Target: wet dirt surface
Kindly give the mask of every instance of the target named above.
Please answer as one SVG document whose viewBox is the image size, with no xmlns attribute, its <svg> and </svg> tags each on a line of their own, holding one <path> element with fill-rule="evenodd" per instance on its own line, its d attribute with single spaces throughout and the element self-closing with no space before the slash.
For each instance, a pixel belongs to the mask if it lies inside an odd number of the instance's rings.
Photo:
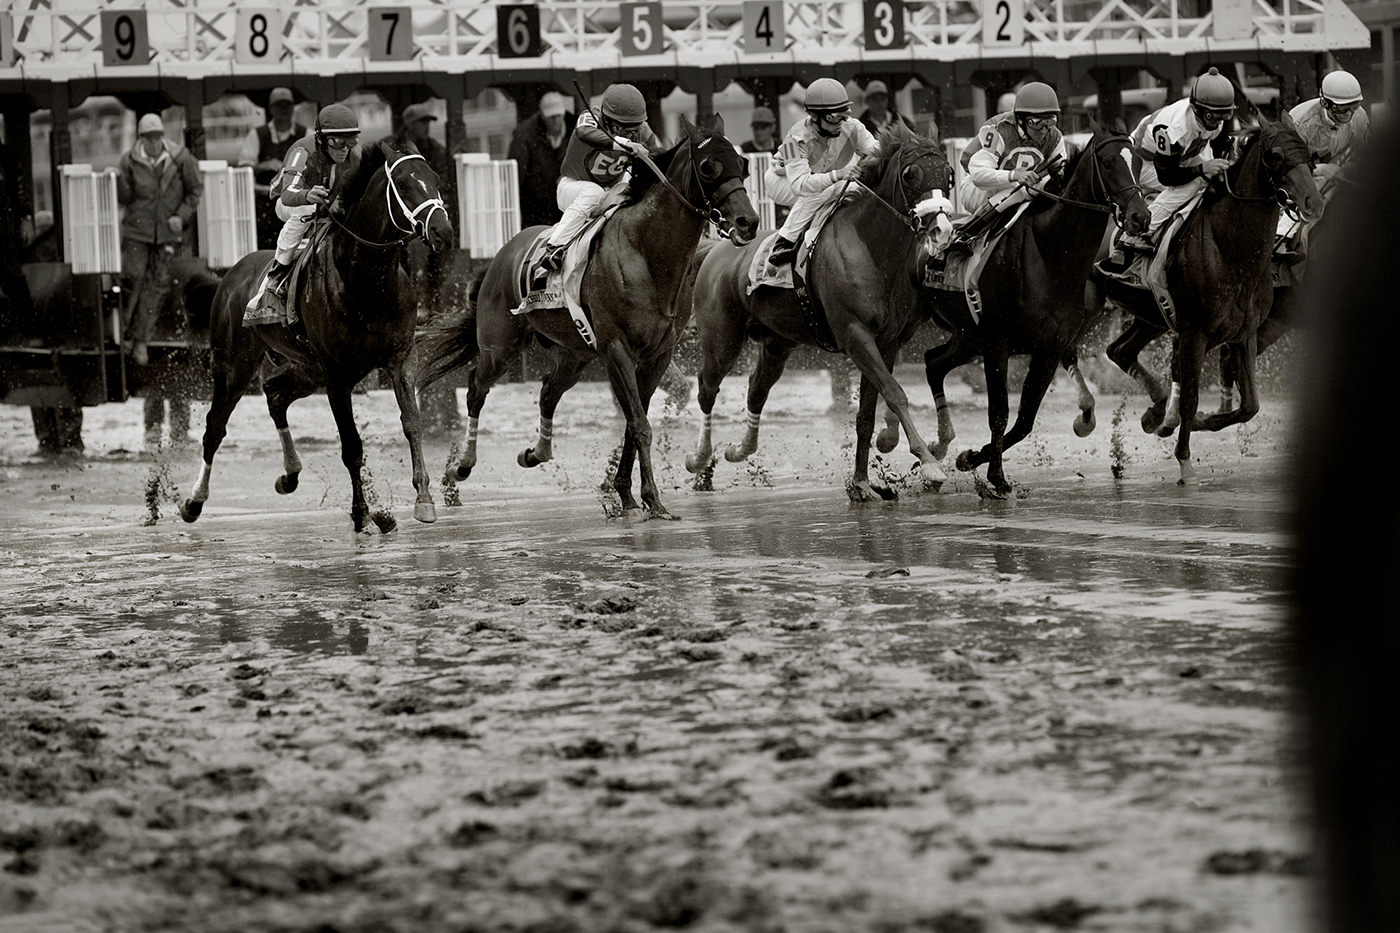
<svg viewBox="0 0 1400 933">
<path fill-rule="evenodd" d="M 535 385 L 499 386 L 484 411 L 480 465 L 449 508 L 438 485 L 450 439 L 428 443 L 439 522 L 414 523 L 406 452 L 390 392 L 356 396 L 380 502 L 400 520 L 396 533 L 355 536 L 332 422 L 322 397 L 294 405 L 291 422 L 307 469 L 294 496 L 272 492 L 281 456 L 261 398 L 244 399 L 214 469 L 211 500 L 198 524 L 183 524 L 175 510 L 198 470 L 192 449 L 142 457 L 139 401 L 87 410 L 84 460 L 38 460 L 24 409 L 0 409 L 0 755 L 0 930 L 642 931 L 663 928 L 770 931 L 1310 930 L 1309 843 L 1293 751 L 1286 672 L 1288 400 L 1269 399 L 1252 425 L 1193 440 L 1202 486 L 1180 489 L 1169 443 L 1137 430 L 1141 399 L 1101 392 L 1097 433 L 1073 437 L 1073 391 L 1057 382 L 1034 435 L 1007 458 L 1018 499 L 980 499 L 974 479 L 956 472 L 936 496 L 900 481 L 912 458 L 902 447 L 874 471 L 903 488 L 897 501 L 852 506 L 842 488 L 851 463 L 849 416 L 831 406 L 822 373 L 790 373 L 774 392 L 754 463 L 716 465 L 713 492 L 694 492 L 682 465 L 700 418 L 653 405 L 662 496 L 681 521 L 618 519 L 597 487 L 622 426 L 603 386 L 581 385 L 565 399 L 555 426 L 556 462 L 525 472 L 514 457 L 533 440 Z M 958 451 L 986 440 L 984 396 L 952 392 Z M 716 443 L 740 439 L 743 379 L 731 378 L 719 400 Z M 914 370 L 900 373 L 931 436 L 934 412 Z"/>
</svg>

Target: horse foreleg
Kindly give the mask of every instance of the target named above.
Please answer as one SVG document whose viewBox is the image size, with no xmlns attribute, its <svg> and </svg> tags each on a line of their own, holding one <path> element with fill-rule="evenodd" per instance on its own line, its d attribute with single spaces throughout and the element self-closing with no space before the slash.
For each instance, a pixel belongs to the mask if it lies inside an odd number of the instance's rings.
<svg viewBox="0 0 1400 933">
<path fill-rule="evenodd" d="M 408 379 L 403 362 L 399 360 L 390 365 L 387 369 L 400 412 L 402 428 L 409 444 L 415 494 L 414 518 L 422 523 L 433 523 L 436 519 L 436 511 L 422 448 L 421 433 L 421 414 L 416 395 Z"/>
<path fill-rule="evenodd" d="M 631 476 L 634 464 L 639 456 L 640 448 L 632 432 L 628 430 L 625 434 L 614 479 L 614 486 L 625 512 L 639 507 L 632 494 Z M 648 412 L 651 399 L 667 373 L 669 367 L 660 359 L 637 369 L 638 390 L 643 412 Z M 666 353 L 663 359 L 669 359 L 670 354 Z"/>
<path fill-rule="evenodd" d="M 341 459 L 350 477 L 352 494 L 351 515 L 354 528 L 357 533 L 366 530 L 366 519 L 370 517 L 363 482 L 363 443 L 354 419 L 352 403 L 352 384 L 335 384 L 327 387 L 327 396 L 341 442 Z M 383 516 L 376 516 L 374 520 L 384 532 L 394 529 L 391 516 L 386 528 Z"/>
<path fill-rule="evenodd" d="M 192 487 L 191 495 L 180 507 L 181 518 L 188 523 L 194 522 L 201 516 L 203 506 L 210 494 L 210 481 L 213 460 L 227 432 L 227 423 L 243 394 L 257 360 L 253 364 L 241 366 L 232 375 L 216 371 L 213 377 L 213 394 L 202 443 L 203 458 L 198 476 Z"/>
<path fill-rule="evenodd" d="M 856 419 L 856 439 L 854 473 L 846 491 L 853 502 L 864 502 L 895 498 L 893 490 L 874 488 L 869 480 L 868 467 L 872 433 L 875 421 L 875 412 L 880 396 L 875 383 L 862 374 L 859 392 L 859 401 Z"/>
<path fill-rule="evenodd" d="M 1177 336 L 1174 370 L 1180 381 L 1179 397 L 1180 423 L 1175 451 L 1180 470 L 1179 485 L 1197 485 L 1198 481 L 1191 459 L 1190 448 L 1190 436 L 1195 424 L 1199 401 L 1199 375 L 1204 356 L 1206 340 L 1203 334 L 1192 332 Z M 1177 388 L 1174 382 L 1173 395 L 1177 395 Z"/>
<path fill-rule="evenodd" d="M 1063 365 L 1075 383 L 1077 391 L 1077 403 L 1080 413 L 1073 422 L 1073 428 L 1076 435 L 1081 438 L 1086 437 L 1093 432 L 1096 426 L 1095 410 L 1096 402 L 1080 369 L 1076 348 L 1071 347 L 1063 356 Z"/>
<path fill-rule="evenodd" d="M 1259 402 L 1255 377 L 1255 369 L 1257 360 L 1256 337 L 1252 337 L 1243 344 L 1225 345 L 1221 352 L 1229 350 L 1235 362 L 1234 370 L 1240 393 L 1240 403 L 1238 408 L 1198 418 L 1193 426 L 1195 430 L 1218 431 L 1228 426 L 1249 422 L 1259 411 Z"/>
<path fill-rule="evenodd" d="M 443 485 L 448 486 L 468 478 L 477 463 L 477 442 L 479 430 L 479 417 L 490 389 L 504 372 L 507 365 L 514 359 L 514 355 L 495 350 L 482 349 L 468 381 L 467 402 L 468 417 L 462 453 L 455 468 L 449 467 L 443 479 Z"/>
<path fill-rule="evenodd" d="M 1140 384 L 1148 394 L 1152 404 L 1143 414 L 1141 422 L 1144 433 L 1154 433 L 1162 422 L 1167 394 L 1159 379 L 1139 363 L 1139 356 L 1142 350 L 1156 338 L 1166 333 L 1165 329 L 1147 323 L 1134 317 L 1123 333 L 1108 346 L 1107 355 L 1121 370 Z"/>
<path fill-rule="evenodd" d="M 955 336 L 941 346 L 931 348 L 924 353 L 926 378 L 934 400 L 938 415 L 938 441 L 931 451 L 940 460 L 947 455 L 949 446 L 956 436 L 945 394 L 945 382 L 948 375 L 953 369 L 970 361 L 976 357 L 976 352 L 971 349 L 959 338 Z"/>
<path fill-rule="evenodd" d="M 741 462 L 757 451 L 761 416 L 772 387 L 781 376 L 795 344 L 774 339 L 761 341 L 757 363 L 749 380 L 745 419 L 745 434 L 741 444 L 729 446 L 724 454 L 728 462 Z"/>
<path fill-rule="evenodd" d="M 1032 430 L 1040 406 L 1053 380 L 1057 364 L 1056 358 L 1047 354 L 1033 354 L 1027 374 L 1022 386 L 1016 421 L 1005 434 L 1001 448 L 1003 452 L 1028 437 Z"/>
<path fill-rule="evenodd" d="M 641 474 L 641 490 L 642 502 L 653 517 L 672 517 L 661 502 L 654 475 L 651 451 L 652 433 L 638 379 L 637 369 L 627 347 L 619 340 L 614 340 L 603 353 L 614 395 L 624 413 L 630 438 L 635 447 Z"/>
<path fill-rule="evenodd" d="M 291 403 L 312 394 L 317 387 L 294 370 L 288 369 L 264 381 L 264 391 L 269 414 L 277 430 L 283 457 L 283 472 L 275 482 L 275 489 L 281 495 L 290 494 L 298 488 L 302 464 L 297 454 L 287 419 L 287 412 Z"/>
<path fill-rule="evenodd" d="M 980 451 L 967 450 L 958 457 L 956 464 L 960 471 L 970 472 L 983 463 L 988 463 L 987 481 L 993 495 L 1002 498 L 1009 496 L 1012 490 L 1004 475 L 1002 460 L 1007 425 L 1009 421 L 1009 403 L 1007 383 L 1007 368 L 1008 354 L 1004 347 L 996 348 L 984 348 L 983 357 L 988 399 L 988 420 L 991 438 L 988 444 Z"/>
<path fill-rule="evenodd" d="M 898 415 L 886 405 L 885 410 L 885 425 L 876 438 L 876 448 L 882 453 L 890 453 L 898 444 L 900 433 L 900 426 Z"/>
<path fill-rule="evenodd" d="M 908 439 L 910 451 L 918 458 L 921 467 L 923 487 L 930 491 L 937 491 L 947 478 L 939 462 L 923 439 L 910 413 L 907 395 L 890 371 L 899 346 L 892 345 L 882 352 L 873 334 L 862 324 L 854 323 L 847 331 L 844 343 L 846 352 L 865 378 L 870 379 L 884 399 L 887 406 L 896 413 Z M 871 411 L 871 428 L 873 431 L 873 405 Z"/>
</svg>

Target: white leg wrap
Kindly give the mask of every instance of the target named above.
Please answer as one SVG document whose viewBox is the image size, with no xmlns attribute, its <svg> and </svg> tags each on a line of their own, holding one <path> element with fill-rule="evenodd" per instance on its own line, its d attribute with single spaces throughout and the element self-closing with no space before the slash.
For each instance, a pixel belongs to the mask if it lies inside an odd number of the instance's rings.
<svg viewBox="0 0 1400 933">
<path fill-rule="evenodd" d="M 199 473 L 191 494 L 191 501 L 200 502 L 208 501 L 209 493 L 209 487 L 212 465 L 207 462 L 202 462 Z"/>
</svg>

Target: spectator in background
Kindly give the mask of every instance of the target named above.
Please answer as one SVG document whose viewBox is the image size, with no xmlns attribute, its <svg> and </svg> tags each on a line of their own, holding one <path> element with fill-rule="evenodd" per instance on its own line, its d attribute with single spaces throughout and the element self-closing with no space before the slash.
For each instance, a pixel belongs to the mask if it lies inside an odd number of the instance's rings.
<svg viewBox="0 0 1400 933">
<path fill-rule="evenodd" d="M 275 202 L 271 196 L 270 184 L 281 169 L 287 151 L 294 142 L 308 133 L 308 128 L 293 121 L 295 100 L 292 91 L 284 86 L 271 90 L 268 107 L 270 118 L 267 123 L 250 130 L 245 139 L 238 158 L 238 166 L 250 166 L 254 168 L 255 193 L 255 214 L 258 249 L 274 249 L 282 222 L 275 216 Z"/>
<path fill-rule="evenodd" d="M 431 136 L 431 123 L 438 119 L 429 103 L 415 103 L 404 108 L 401 118 L 401 125 L 394 136 L 400 147 L 411 142 L 439 177 L 439 190 L 445 202 L 449 217 L 455 230 L 458 224 L 458 213 L 457 180 L 454 162 L 445 145 Z"/>
<path fill-rule="evenodd" d="M 777 133 L 777 121 L 773 110 L 765 106 L 759 106 L 752 111 L 750 129 L 751 127 L 752 139 L 740 145 L 741 151 L 747 153 L 773 153 L 777 151 L 779 140 Z"/>
<path fill-rule="evenodd" d="M 882 130 L 898 122 L 902 122 L 911 132 L 918 132 L 910 119 L 900 114 L 891 107 L 889 91 L 886 83 L 878 79 L 868 82 L 864 92 L 864 100 L 866 108 L 859 117 L 860 122 L 878 139 Z"/>
<path fill-rule="evenodd" d="M 574 114 L 567 112 L 565 95 L 550 90 L 540 97 L 540 109 L 518 125 L 513 134 L 507 155 L 517 162 L 520 193 L 522 229 L 534 225 L 549 225 L 557 222 L 563 215 L 557 204 L 556 189 L 564 157 L 575 123 Z"/>
<path fill-rule="evenodd" d="M 140 367 L 148 363 L 147 345 L 171 279 L 171 260 L 186 250 L 188 229 L 192 226 L 203 185 L 197 161 L 187 149 L 166 139 L 160 115 L 148 112 L 138 120 L 138 139 L 133 148 L 121 157 L 116 172 L 118 201 L 125 207 L 121 228 L 123 274 L 129 284 L 125 331 L 130 336 L 132 361 Z"/>
</svg>

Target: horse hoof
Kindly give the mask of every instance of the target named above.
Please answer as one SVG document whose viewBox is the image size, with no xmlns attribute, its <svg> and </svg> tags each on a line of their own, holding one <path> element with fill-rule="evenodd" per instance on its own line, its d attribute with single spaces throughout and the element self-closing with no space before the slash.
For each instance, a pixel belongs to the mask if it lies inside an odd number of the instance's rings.
<svg viewBox="0 0 1400 933">
<path fill-rule="evenodd" d="M 193 523 L 199 518 L 202 512 L 203 502 L 201 501 L 188 500 L 180 507 L 180 513 L 183 520 L 187 523 Z"/>
<path fill-rule="evenodd" d="M 692 474 L 698 474 L 708 462 L 709 458 L 701 458 L 697 455 L 688 455 L 685 460 L 685 467 L 688 472 Z"/>
<path fill-rule="evenodd" d="M 868 481 L 854 482 L 848 482 L 847 489 L 848 498 L 854 503 L 861 503 L 874 501 L 879 498 L 874 489 Z"/>
<path fill-rule="evenodd" d="M 732 445 L 725 450 L 725 460 L 732 463 L 742 462 L 746 460 L 749 454 L 744 452 L 737 446 Z"/>
<path fill-rule="evenodd" d="M 975 469 L 975 465 L 973 461 L 974 453 L 972 450 L 966 450 L 958 456 L 955 464 L 957 469 L 962 472 L 970 472 Z"/>
<path fill-rule="evenodd" d="M 298 488 L 299 482 L 299 474 L 294 473 L 281 476 L 275 481 L 275 489 L 278 494 L 285 495 L 292 493 Z"/>
<path fill-rule="evenodd" d="M 533 468 L 538 466 L 543 462 L 536 457 L 533 447 L 522 451 L 517 457 L 517 461 L 520 466 L 526 468 Z"/>
<path fill-rule="evenodd" d="M 898 493 L 894 489 L 885 487 L 875 486 L 871 487 L 881 500 L 886 501 L 894 501 L 898 499 Z"/>
<path fill-rule="evenodd" d="M 449 483 L 458 482 L 465 480 L 470 476 L 472 470 L 472 466 L 459 463 L 454 470 L 448 472 L 444 481 L 445 485 Z"/>
<path fill-rule="evenodd" d="M 1141 417 L 1141 426 L 1144 433 L 1152 434 L 1157 432 L 1162 425 L 1164 418 L 1164 411 L 1154 408 L 1148 408 Z"/>
<path fill-rule="evenodd" d="M 1173 434 L 1176 428 L 1175 424 L 1162 423 L 1155 432 L 1156 436 L 1163 438 L 1170 438 Z"/>
<path fill-rule="evenodd" d="M 396 530 L 397 526 L 397 521 L 388 511 L 380 511 L 372 514 L 371 518 L 382 534 L 388 534 Z"/>
<path fill-rule="evenodd" d="M 1076 436 L 1082 438 L 1089 436 L 1095 430 L 1096 422 L 1094 411 L 1090 409 L 1081 412 L 1074 422 L 1073 427 Z"/>
<path fill-rule="evenodd" d="M 898 443 L 899 435 L 897 431 L 883 430 L 877 435 L 876 442 L 876 446 L 879 452 L 887 454 L 894 450 Z"/>
<path fill-rule="evenodd" d="M 420 502 L 415 504 L 414 511 L 414 517 L 419 523 L 430 524 L 436 522 L 436 511 L 434 503 L 430 502 Z"/>
<path fill-rule="evenodd" d="M 947 456 L 948 451 L 951 441 L 944 441 L 940 440 L 931 447 L 930 451 L 934 459 L 941 461 Z"/>
</svg>

